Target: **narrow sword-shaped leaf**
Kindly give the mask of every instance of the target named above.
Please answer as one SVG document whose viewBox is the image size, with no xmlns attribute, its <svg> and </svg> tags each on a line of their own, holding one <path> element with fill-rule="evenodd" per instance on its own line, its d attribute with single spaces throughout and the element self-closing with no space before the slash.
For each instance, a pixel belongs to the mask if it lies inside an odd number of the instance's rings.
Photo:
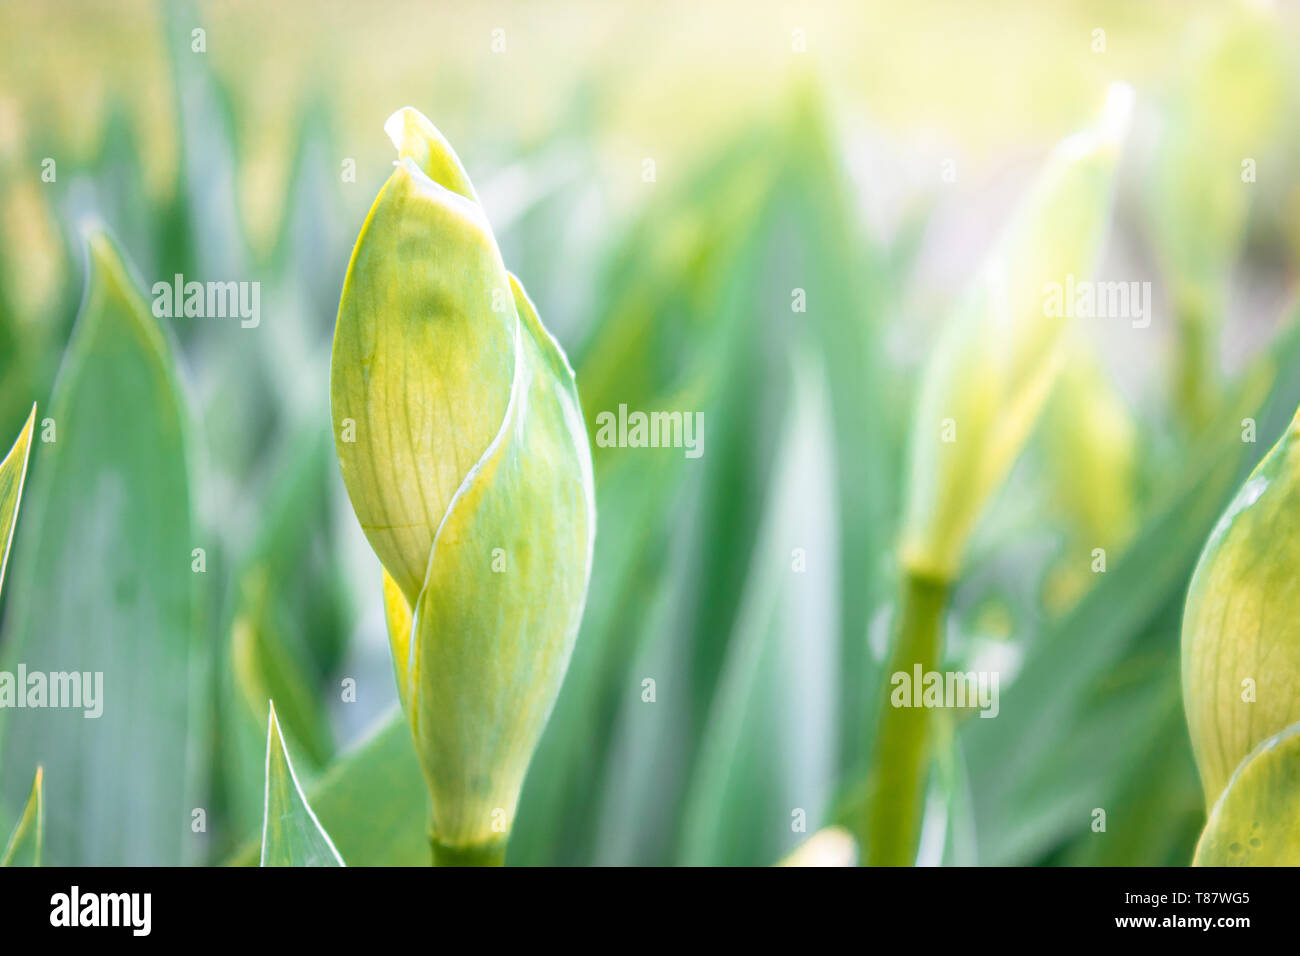
<svg viewBox="0 0 1300 956">
<path fill-rule="evenodd" d="M 428 793 L 414 748 L 409 724 L 400 713 L 387 718 L 379 729 L 353 750 L 339 758 L 310 793 L 310 803 L 345 859 L 353 866 L 426 866 L 431 854 L 427 839 Z M 259 860 L 259 841 L 254 837 L 227 863 L 240 866 L 254 866 Z"/>
<path fill-rule="evenodd" d="M 25 808 L 0 856 L 0 867 L 17 866 L 40 866 L 44 827 L 43 814 L 43 769 L 37 767 L 30 794 Z"/>
<path fill-rule="evenodd" d="M 21 498 L 30 450 L 30 439 L 37 407 L 33 404 L 32 411 L 10 450 L 0 465 L 0 593 L 2 593 L 8 556 Z"/>
<path fill-rule="evenodd" d="M 343 860 L 303 794 L 282 739 L 273 703 L 269 710 L 266 764 L 265 807 L 260 866 L 345 866 Z"/>
<path fill-rule="evenodd" d="M 41 695 L 28 686 L 27 707 L 0 708 L 0 785 L 12 806 L 25 799 L 27 774 L 39 763 L 57 785 L 50 789 L 44 855 L 51 865 L 175 865 L 196 859 L 200 846 L 190 828 L 194 799 L 191 783 L 202 737 L 194 732 L 195 719 L 206 710 L 195 674 L 194 593 L 205 578 L 195 573 L 193 550 L 204 543 L 193 534 L 186 443 L 187 416 L 171 350 L 127 266 L 105 233 L 87 234 L 88 277 L 83 303 L 49 408 L 53 431 L 32 484 L 10 576 L 10 602 L 0 670 L 68 676 L 58 691 L 65 706 L 51 707 L 54 683 Z"/>
</svg>

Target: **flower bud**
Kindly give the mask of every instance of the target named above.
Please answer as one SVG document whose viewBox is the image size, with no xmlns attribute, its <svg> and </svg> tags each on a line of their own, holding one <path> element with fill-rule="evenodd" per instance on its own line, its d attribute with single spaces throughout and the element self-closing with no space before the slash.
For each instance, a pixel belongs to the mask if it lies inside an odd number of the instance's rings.
<svg viewBox="0 0 1300 956">
<path fill-rule="evenodd" d="M 1212 806 L 1241 762 L 1260 743 L 1300 720 L 1300 567 L 1300 414 L 1251 474 L 1210 535 L 1191 581 L 1182 626 L 1182 687 L 1190 736 L 1208 805 Z"/>
<path fill-rule="evenodd" d="M 907 504 L 902 535 L 902 559 L 910 572 L 945 581 L 954 578 L 970 534 L 987 500 L 1005 478 L 1042 410 L 1059 369 L 1071 310 L 1050 308 L 1047 289 L 1068 287 L 1091 274 L 1107 226 L 1115 165 L 1128 123 L 1133 93 L 1129 87 L 1115 86 L 1096 126 L 1061 143 L 978 277 L 973 289 L 948 327 L 924 373 L 911 440 Z"/>
<path fill-rule="evenodd" d="M 400 153 L 396 168 L 375 201 L 356 244 L 342 293 L 331 364 L 332 415 L 343 478 L 359 521 L 384 568 L 383 588 L 398 687 L 432 797 L 432 839 L 451 854 L 505 841 L 527 766 L 563 680 L 581 616 L 591 564 L 595 517 L 590 449 L 571 368 L 516 278 L 507 271 L 490 227 L 463 166 L 445 139 L 423 115 L 407 107 L 384 126 Z"/>
</svg>

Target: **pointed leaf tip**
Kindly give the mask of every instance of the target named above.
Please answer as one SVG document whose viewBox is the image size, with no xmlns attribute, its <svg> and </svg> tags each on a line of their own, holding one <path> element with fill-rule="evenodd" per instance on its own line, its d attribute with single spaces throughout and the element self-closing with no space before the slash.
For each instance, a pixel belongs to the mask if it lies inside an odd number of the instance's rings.
<svg viewBox="0 0 1300 956">
<path fill-rule="evenodd" d="M 41 862 L 43 838 L 43 766 L 37 766 L 28 800 L 23 812 L 0 856 L 0 867 L 21 866 L 40 866 Z"/>
<path fill-rule="evenodd" d="M 43 763 L 58 784 L 48 796 L 51 819 L 68 824 L 52 827 L 41 854 L 48 865 L 180 865 L 188 859 L 185 833 L 174 823 L 193 808 L 187 775 L 179 772 L 194 744 L 195 695 L 207 690 L 167 676 L 188 673 L 199 652 L 194 640 L 196 588 L 187 557 L 194 545 L 186 435 L 189 416 L 169 346 L 127 264 L 105 234 L 88 231 L 84 296 L 48 405 L 38 410 L 57 425 L 57 440 L 40 446 L 40 464 L 22 501 L 23 525 L 40 530 L 17 543 L 5 586 L 12 598 L 6 618 L 6 656 L 32 670 L 59 670 L 71 660 L 112 692 L 85 697 L 88 719 L 60 720 L 27 708 L 6 711 L 0 742 L 0 765 L 24 775 L 0 773 L 0 792 L 10 807 L 22 806 L 30 768 Z M 123 740 L 135 741 L 127 766 L 94 757 Z M 120 821 L 118 828 L 76 826 L 89 815 Z"/>
<path fill-rule="evenodd" d="M 283 741 L 273 702 L 269 702 L 264 822 L 260 866 L 345 866 L 344 862 L 307 801 L 295 774 Z"/>
<path fill-rule="evenodd" d="M 30 452 L 30 439 L 36 412 L 36 405 L 34 402 L 27 421 L 0 465 L 0 592 L 2 594 L 6 565 L 21 499 Z"/>
</svg>

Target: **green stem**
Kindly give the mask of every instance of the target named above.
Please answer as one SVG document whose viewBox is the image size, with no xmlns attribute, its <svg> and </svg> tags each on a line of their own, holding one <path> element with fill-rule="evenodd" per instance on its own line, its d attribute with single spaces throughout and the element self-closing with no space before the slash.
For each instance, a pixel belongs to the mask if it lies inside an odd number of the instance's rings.
<svg viewBox="0 0 1300 956">
<path fill-rule="evenodd" d="M 429 837 L 432 850 L 433 867 L 497 867 L 505 865 L 508 835 L 502 835 L 500 839 L 467 846 L 449 846 L 440 842 L 435 837 Z"/>
<path fill-rule="evenodd" d="M 919 842 L 932 743 L 931 716 L 926 707 L 893 705 L 892 674 L 906 673 L 909 688 L 914 681 L 918 665 L 922 674 L 936 670 L 942 654 L 944 613 L 949 591 L 949 582 L 909 572 L 902 578 L 900 603 L 875 733 L 875 755 L 870 773 L 862 835 L 864 864 L 876 866 L 905 866 L 914 864 Z"/>
</svg>

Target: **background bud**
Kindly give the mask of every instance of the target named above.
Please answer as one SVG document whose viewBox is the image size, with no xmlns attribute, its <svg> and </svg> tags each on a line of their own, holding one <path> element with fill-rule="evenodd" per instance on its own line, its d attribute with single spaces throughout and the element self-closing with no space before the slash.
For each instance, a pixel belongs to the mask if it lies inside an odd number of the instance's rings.
<svg viewBox="0 0 1300 956">
<path fill-rule="evenodd" d="M 907 505 L 902 540 L 903 562 L 913 571 L 944 580 L 953 578 L 975 521 L 1017 457 L 1050 392 L 1060 366 L 1069 319 L 1046 313 L 1044 285 L 1091 276 L 1108 221 L 1114 171 L 1131 110 L 1133 92 L 1127 86 L 1114 86 L 1096 126 L 1059 144 L 1011 225 L 992 252 L 962 308 L 947 328 L 924 373 L 911 440 Z M 942 423 L 949 423 L 952 435 L 941 437 Z"/>
</svg>

